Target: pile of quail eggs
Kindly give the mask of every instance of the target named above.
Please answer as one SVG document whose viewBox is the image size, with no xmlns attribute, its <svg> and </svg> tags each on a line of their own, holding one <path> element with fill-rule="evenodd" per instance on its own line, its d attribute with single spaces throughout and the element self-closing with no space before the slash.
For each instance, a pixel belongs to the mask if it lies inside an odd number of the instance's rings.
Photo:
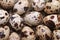
<svg viewBox="0 0 60 40">
<path fill-rule="evenodd" d="M 60 0 L 0 0 L 0 40 L 60 40 Z"/>
</svg>

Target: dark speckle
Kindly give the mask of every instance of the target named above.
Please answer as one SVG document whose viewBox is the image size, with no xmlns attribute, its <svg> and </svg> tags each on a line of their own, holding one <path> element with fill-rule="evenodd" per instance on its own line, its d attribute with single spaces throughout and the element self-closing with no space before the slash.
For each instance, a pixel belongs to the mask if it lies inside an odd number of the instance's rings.
<svg viewBox="0 0 60 40">
<path fill-rule="evenodd" d="M 13 12 L 17 12 L 17 9 L 13 9 Z"/>
<path fill-rule="evenodd" d="M 33 17 L 36 18 L 36 16 Z"/>
<path fill-rule="evenodd" d="M 10 5 L 9 3 L 8 5 Z"/>
<path fill-rule="evenodd" d="M 36 17 L 35 20 L 37 20 Z"/>
<path fill-rule="evenodd" d="M 49 12 L 54 12 L 52 10 Z"/>
<path fill-rule="evenodd" d="M 33 32 L 30 32 L 30 34 L 31 36 Z"/>
<path fill-rule="evenodd" d="M 46 6 L 47 9 L 51 9 L 51 7 L 50 6 Z"/>
<path fill-rule="evenodd" d="M 49 17 L 52 19 L 54 19 L 54 16 Z"/>
<path fill-rule="evenodd" d="M 36 16 L 32 17 L 36 19 L 34 20 L 37 20 Z"/>
<path fill-rule="evenodd" d="M 58 12 L 60 10 L 57 9 L 54 11 Z"/>
<path fill-rule="evenodd" d="M 17 27 L 18 25 L 19 24 L 15 23 L 14 26 Z"/>
<path fill-rule="evenodd" d="M 59 39 L 60 39 L 60 35 L 57 35 L 56 38 Z"/>
<path fill-rule="evenodd" d="M 5 28 L 6 31 L 8 28 Z"/>
<path fill-rule="evenodd" d="M 21 37 L 27 37 L 29 35 L 26 35 L 26 31 L 21 33 Z"/>
<path fill-rule="evenodd" d="M 28 9 L 28 7 L 24 7 L 24 10 L 27 11 Z"/>
<path fill-rule="evenodd" d="M 36 40 L 40 40 L 40 37 L 38 36 L 37 35 Z"/>
<path fill-rule="evenodd" d="M 6 12 L 5 15 L 8 15 Z"/>
<path fill-rule="evenodd" d="M 24 33 L 27 33 L 27 31 L 24 31 Z"/>
<path fill-rule="evenodd" d="M 44 35 L 43 36 L 44 38 Z"/>
<path fill-rule="evenodd" d="M 21 2 L 18 3 L 21 4 Z"/>
<path fill-rule="evenodd" d="M 11 17 L 11 21 L 12 20 L 16 17 Z"/>
<path fill-rule="evenodd" d="M 4 17 L 0 17 L 2 19 L 4 19 Z"/>
<path fill-rule="evenodd" d="M 40 30 L 43 32 L 45 32 L 45 30 L 43 29 Z"/>
<path fill-rule="evenodd" d="M 5 37 L 4 32 L 0 32 L 0 38 L 4 38 Z"/>
<path fill-rule="evenodd" d="M 40 26 L 39 29 L 41 28 Z"/>
<path fill-rule="evenodd" d="M 51 40 L 51 38 L 46 34 L 45 33 L 46 40 Z"/>
<path fill-rule="evenodd" d="M 34 5 L 35 5 L 34 1 L 33 4 Z"/>
</svg>

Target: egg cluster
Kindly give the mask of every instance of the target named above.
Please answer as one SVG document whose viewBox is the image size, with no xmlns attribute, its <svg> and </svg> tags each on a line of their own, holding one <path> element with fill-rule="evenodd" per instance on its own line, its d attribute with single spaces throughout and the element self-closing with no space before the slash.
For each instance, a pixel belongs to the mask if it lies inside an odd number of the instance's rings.
<svg viewBox="0 0 60 40">
<path fill-rule="evenodd" d="M 0 0 L 0 40 L 60 40 L 60 0 Z"/>
</svg>

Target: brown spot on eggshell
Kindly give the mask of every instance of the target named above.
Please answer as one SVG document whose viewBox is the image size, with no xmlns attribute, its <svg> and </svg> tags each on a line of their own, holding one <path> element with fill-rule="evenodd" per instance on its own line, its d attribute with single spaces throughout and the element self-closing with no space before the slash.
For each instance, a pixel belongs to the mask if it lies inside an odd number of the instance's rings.
<svg viewBox="0 0 60 40">
<path fill-rule="evenodd" d="M 21 2 L 18 3 L 21 4 Z"/>
<path fill-rule="evenodd" d="M 30 32 L 30 35 L 35 34 L 32 32 Z"/>
<path fill-rule="evenodd" d="M 43 29 L 40 30 L 43 32 L 45 32 L 45 30 Z"/>
<path fill-rule="evenodd" d="M 54 16 L 49 17 L 52 19 L 54 19 Z"/>
<path fill-rule="evenodd" d="M 40 26 L 39 29 L 41 28 Z"/>
<path fill-rule="evenodd" d="M 17 27 L 18 25 L 19 24 L 15 23 L 14 26 Z"/>
<path fill-rule="evenodd" d="M 34 5 L 35 5 L 34 1 L 33 4 Z"/>
<path fill-rule="evenodd" d="M 51 40 L 51 38 L 46 34 L 45 33 L 46 40 Z"/>
<path fill-rule="evenodd" d="M 27 37 L 29 35 L 26 35 L 26 31 L 21 33 L 21 37 Z"/>
<path fill-rule="evenodd" d="M 4 32 L 0 32 L 0 38 L 4 38 L 5 36 Z"/>
<path fill-rule="evenodd" d="M 59 39 L 60 39 L 60 35 L 57 35 L 56 38 Z"/>
<path fill-rule="evenodd" d="M 28 32 L 26 31 L 24 31 L 24 34 Z"/>
<path fill-rule="evenodd" d="M 54 11 L 58 12 L 60 10 L 57 9 Z"/>
<path fill-rule="evenodd" d="M 17 12 L 18 10 L 17 9 L 13 9 L 13 12 Z"/>
<path fill-rule="evenodd" d="M 6 12 L 5 15 L 8 15 Z"/>
<path fill-rule="evenodd" d="M 46 6 L 47 9 L 51 9 L 51 7 L 50 6 Z"/>
<path fill-rule="evenodd" d="M 28 9 L 28 7 L 24 7 L 24 10 L 27 11 Z"/>
<path fill-rule="evenodd" d="M 4 19 L 4 17 L 0 17 L 2 19 Z"/>
<path fill-rule="evenodd" d="M 50 12 L 53 12 L 51 9 Z"/>
</svg>

